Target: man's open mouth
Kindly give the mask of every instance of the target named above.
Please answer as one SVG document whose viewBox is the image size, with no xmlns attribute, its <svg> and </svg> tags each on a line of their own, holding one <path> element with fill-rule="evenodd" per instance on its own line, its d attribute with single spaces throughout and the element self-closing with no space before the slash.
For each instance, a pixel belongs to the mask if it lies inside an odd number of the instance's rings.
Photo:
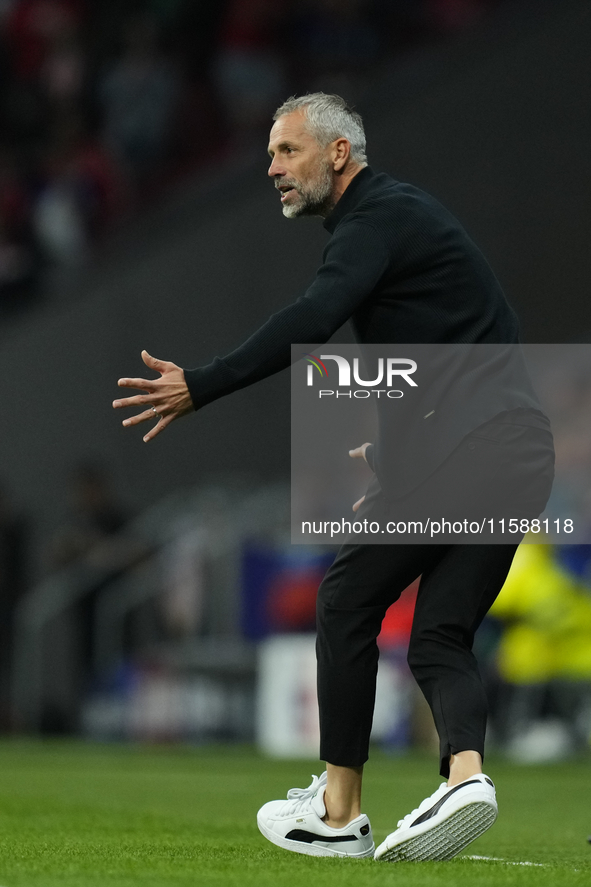
<svg viewBox="0 0 591 887">
<path fill-rule="evenodd" d="M 284 186 L 279 186 L 278 190 L 280 191 L 281 195 L 281 201 L 284 201 L 288 194 L 297 190 L 294 187 L 290 185 Z"/>
</svg>

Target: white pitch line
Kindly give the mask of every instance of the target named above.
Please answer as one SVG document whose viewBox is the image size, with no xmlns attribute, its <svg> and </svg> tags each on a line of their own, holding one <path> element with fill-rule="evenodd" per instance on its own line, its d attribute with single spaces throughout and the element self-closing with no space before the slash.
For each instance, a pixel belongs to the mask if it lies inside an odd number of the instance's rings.
<svg viewBox="0 0 591 887">
<path fill-rule="evenodd" d="M 488 861 L 497 861 L 507 865 L 541 867 L 545 867 L 545 864 L 538 863 L 527 861 L 509 861 L 501 858 L 475 855 L 470 855 L 463 858 L 475 860 Z"/>
</svg>

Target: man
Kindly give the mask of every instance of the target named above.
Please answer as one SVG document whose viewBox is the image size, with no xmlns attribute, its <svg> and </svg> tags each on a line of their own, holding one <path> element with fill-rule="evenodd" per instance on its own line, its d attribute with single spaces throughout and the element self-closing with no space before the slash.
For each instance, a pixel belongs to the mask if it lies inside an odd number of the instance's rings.
<svg viewBox="0 0 591 887">
<path fill-rule="evenodd" d="M 224 359 L 216 358 L 210 365 L 187 371 L 142 352 L 145 365 L 161 374 L 159 380 L 120 379 L 119 386 L 139 389 L 144 393 L 113 402 L 115 407 L 142 406 L 144 411 L 122 423 L 128 427 L 157 417 L 157 423 L 143 438 L 148 442 L 181 415 L 289 366 L 291 343 L 324 343 L 349 318 L 359 343 L 517 343 L 518 323 L 486 261 L 455 219 L 428 194 L 373 171 L 367 164 L 362 121 L 340 97 L 319 93 L 289 100 L 276 111 L 269 141 L 270 169 L 286 218 L 319 214 L 332 236 L 314 282 L 300 299 L 271 317 L 251 338 Z M 386 609 L 417 576 L 422 575 L 409 652 L 409 664 L 432 709 L 441 744 L 440 773 L 448 779 L 388 836 L 374 855 L 379 860 L 452 858 L 495 821 L 497 808 L 493 783 L 482 771 L 487 702 L 471 649 L 475 631 L 504 583 L 517 545 L 384 545 L 352 544 L 343 546 L 319 589 L 317 654 L 322 757 L 328 770 L 307 789 L 291 789 L 286 800 L 268 802 L 258 813 L 259 830 L 275 844 L 298 853 L 364 858 L 375 853 L 370 824 L 361 810 L 362 771 L 368 754 L 377 667 L 376 639 Z M 515 426 L 543 435 L 540 464 L 548 479 L 542 500 L 532 508 L 543 510 L 550 480 L 547 421 L 530 397 L 508 387 L 485 415 L 474 408 L 468 430 L 477 432 L 484 422 L 497 450 L 502 450 Z M 375 478 L 360 510 L 388 510 L 393 503 Z M 371 450 L 366 443 L 350 454 L 367 460 L 378 474 L 387 461 L 383 442 Z M 477 447 L 461 439 L 457 451 L 462 459 L 463 446 Z"/>
</svg>

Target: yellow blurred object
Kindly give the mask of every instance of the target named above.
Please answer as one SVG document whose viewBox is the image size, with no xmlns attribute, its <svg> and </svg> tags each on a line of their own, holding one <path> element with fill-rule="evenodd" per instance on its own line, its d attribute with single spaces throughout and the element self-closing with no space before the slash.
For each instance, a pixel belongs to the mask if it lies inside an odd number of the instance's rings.
<svg viewBox="0 0 591 887">
<path fill-rule="evenodd" d="M 576 680 L 591 680 L 591 595 L 588 590 L 554 562 L 552 545 L 524 544 L 519 547 L 506 582 L 490 612 L 493 616 L 507 624 L 498 651 L 499 674 L 507 681 L 516 684 L 540 683 L 557 678 Z"/>
</svg>

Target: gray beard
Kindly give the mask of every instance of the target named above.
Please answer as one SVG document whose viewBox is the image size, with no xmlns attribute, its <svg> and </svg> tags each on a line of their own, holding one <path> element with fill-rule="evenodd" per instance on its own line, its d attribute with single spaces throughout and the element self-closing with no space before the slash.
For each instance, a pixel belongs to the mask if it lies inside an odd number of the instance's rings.
<svg viewBox="0 0 591 887">
<path fill-rule="evenodd" d="M 320 216 L 325 217 L 333 207 L 332 202 L 333 184 L 331 168 L 328 163 L 321 168 L 317 179 L 314 183 L 302 186 L 294 182 L 297 187 L 297 198 L 291 198 L 291 203 L 282 205 L 283 215 L 287 218 L 296 218 L 303 215 Z"/>
</svg>

